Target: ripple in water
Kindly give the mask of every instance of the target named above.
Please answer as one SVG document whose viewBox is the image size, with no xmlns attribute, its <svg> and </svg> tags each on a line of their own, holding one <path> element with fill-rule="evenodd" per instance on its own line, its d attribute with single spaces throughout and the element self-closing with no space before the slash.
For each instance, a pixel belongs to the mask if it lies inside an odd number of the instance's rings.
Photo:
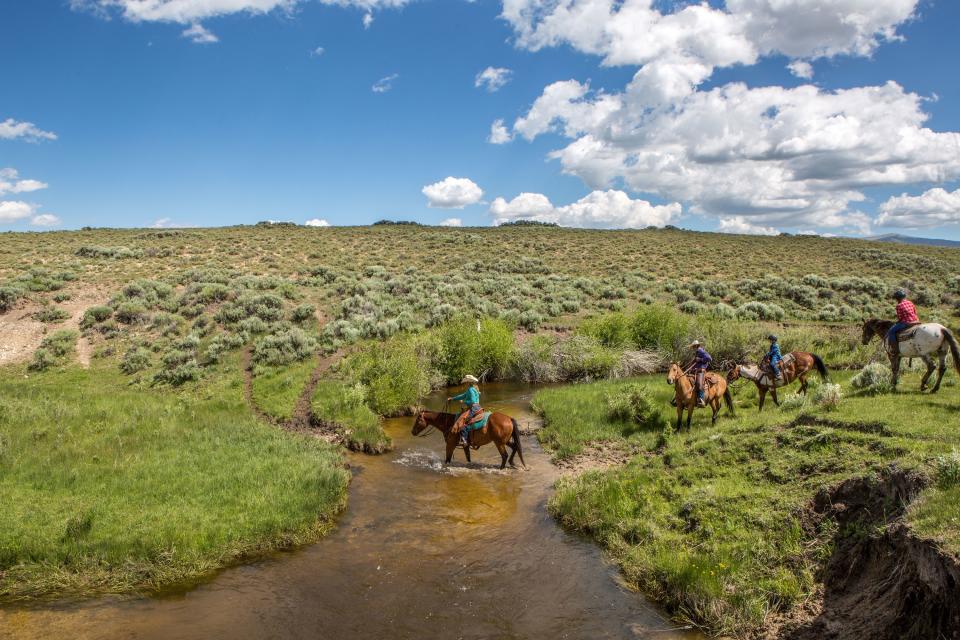
<svg viewBox="0 0 960 640">
<path fill-rule="evenodd" d="M 517 470 L 509 468 L 502 470 L 497 466 L 486 463 L 473 462 L 468 464 L 462 460 L 458 461 L 456 459 L 448 465 L 444 464 L 442 456 L 433 451 L 412 449 L 403 451 L 393 462 L 403 466 L 423 469 L 439 473 L 458 476 L 468 474 L 477 474 L 508 475 Z"/>
</svg>

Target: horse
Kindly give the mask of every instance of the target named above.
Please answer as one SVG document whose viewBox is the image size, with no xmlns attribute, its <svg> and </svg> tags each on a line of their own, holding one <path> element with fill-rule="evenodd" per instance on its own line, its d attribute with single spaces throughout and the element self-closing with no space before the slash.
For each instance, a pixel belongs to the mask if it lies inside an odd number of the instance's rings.
<svg viewBox="0 0 960 640">
<path fill-rule="evenodd" d="M 683 410 L 687 410 L 686 428 L 689 430 L 694 409 L 697 404 L 697 395 L 694 382 L 689 375 L 685 373 L 677 363 L 673 363 L 668 371 L 667 383 L 675 386 L 675 399 L 677 411 L 677 429 L 681 429 Z M 735 415 L 734 405 L 725 379 L 713 373 L 707 373 L 705 377 L 705 401 L 712 409 L 712 425 L 716 422 L 721 407 L 720 396 L 724 399 L 731 415 Z"/>
<path fill-rule="evenodd" d="M 500 469 L 504 469 L 508 461 L 507 446 L 513 449 L 509 456 L 509 465 L 514 466 L 514 456 L 518 454 L 522 465 L 526 467 L 523 455 L 518 422 L 511 417 L 499 412 L 493 412 L 489 417 L 487 422 L 482 428 L 470 432 L 469 438 L 470 444 L 463 447 L 467 462 L 471 461 L 470 446 L 477 448 L 491 442 L 495 444 L 501 455 L 502 461 Z M 427 427 L 433 427 L 441 432 L 446 443 L 446 463 L 450 464 L 454 451 L 459 444 L 460 434 L 451 432 L 459 414 L 420 410 L 416 414 L 411 433 L 415 436 L 421 435 Z"/>
<path fill-rule="evenodd" d="M 808 384 L 806 377 L 815 367 L 823 381 L 828 381 L 828 372 L 821 358 L 811 352 L 790 352 L 784 359 L 783 376 L 781 385 L 777 385 L 774 376 L 757 365 L 736 365 L 727 375 L 726 382 L 731 383 L 742 377 L 753 381 L 757 387 L 759 394 L 759 406 L 758 411 L 762 411 L 766 394 L 769 391 L 775 404 L 779 406 L 776 389 L 790 384 L 796 380 L 800 381 L 801 385 L 800 392 L 806 395 Z"/>
<path fill-rule="evenodd" d="M 949 329 L 937 323 L 926 323 L 906 329 L 899 334 L 906 337 L 899 342 L 899 353 L 894 353 L 886 340 L 887 333 L 894 323 L 888 320 L 874 318 L 865 321 L 863 325 L 862 344 L 867 345 L 874 336 L 879 336 L 890 361 L 892 373 L 892 386 L 895 391 L 897 385 L 901 359 L 905 357 L 909 358 L 918 357 L 927 365 L 927 370 L 922 379 L 920 389 L 924 391 L 935 367 L 929 355 L 937 355 L 939 363 L 937 380 L 930 393 L 938 392 L 946 369 L 946 358 L 948 350 L 952 355 L 955 368 L 960 377 L 960 348 L 956 339 Z"/>
</svg>

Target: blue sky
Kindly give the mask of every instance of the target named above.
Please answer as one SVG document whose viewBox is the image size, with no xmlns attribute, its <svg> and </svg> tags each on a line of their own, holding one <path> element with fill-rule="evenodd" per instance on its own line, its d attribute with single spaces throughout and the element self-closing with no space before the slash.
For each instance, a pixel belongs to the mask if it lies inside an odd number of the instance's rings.
<svg viewBox="0 0 960 640">
<path fill-rule="evenodd" d="M 604 0 L 341 0 L 337 3 L 312 0 L 0 0 L 0 53 L 8 63 L 0 90 L 0 209 L 0 229 L 78 228 L 82 226 L 229 225 L 268 219 L 362 225 L 383 218 L 482 225 L 528 217 L 577 226 L 618 227 L 657 224 L 750 233 L 809 232 L 849 235 L 895 232 L 960 239 L 960 88 L 954 66 L 960 52 L 955 33 L 960 7 L 949 0 L 809 0 L 835 12 L 796 16 L 774 14 L 770 0 L 739 0 L 690 8 L 689 3 L 631 0 L 644 14 L 635 20 L 616 4 L 571 20 L 564 10 L 604 6 Z M 830 31 L 830 24 L 797 29 L 807 17 L 839 23 L 869 5 L 867 26 L 858 32 Z M 489 67 L 508 70 L 502 88 L 475 86 L 476 74 Z M 768 22 L 740 33 L 744 5 Z M 487 141 L 496 120 L 504 125 L 502 145 Z M 392 77 L 385 91 L 372 90 L 379 80 Z M 623 51 L 641 42 L 652 51 Z M 584 24 L 604 37 L 584 37 Z M 729 38 L 729 48 L 706 47 Z"/>
</svg>

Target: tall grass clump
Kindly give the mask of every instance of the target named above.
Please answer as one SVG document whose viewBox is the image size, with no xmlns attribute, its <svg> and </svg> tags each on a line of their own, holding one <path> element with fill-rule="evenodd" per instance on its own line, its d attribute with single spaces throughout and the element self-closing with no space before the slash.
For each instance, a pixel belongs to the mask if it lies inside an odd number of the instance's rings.
<svg viewBox="0 0 960 640">
<path fill-rule="evenodd" d="M 842 391 L 839 384 L 831 383 L 824 383 L 815 387 L 812 393 L 812 400 L 814 404 L 823 409 L 830 411 L 836 410 L 839 406 L 842 400 Z"/>
<path fill-rule="evenodd" d="M 503 320 L 488 318 L 479 321 L 469 318 L 459 318 L 446 323 L 437 329 L 437 334 L 440 350 L 436 357 L 437 368 L 446 376 L 448 382 L 456 384 L 468 373 L 479 377 L 485 374 L 493 378 L 505 377 L 513 361 L 514 347 L 514 332 Z"/>
<path fill-rule="evenodd" d="M 35 371 L 43 371 L 54 365 L 61 364 L 74 352 L 76 343 L 79 336 L 78 332 L 71 330 L 58 330 L 43 339 L 33 355 L 29 368 Z"/>
<path fill-rule="evenodd" d="M 391 442 L 381 426 L 379 417 L 370 409 L 366 402 L 366 391 L 362 385 L 349 385 L 339 381 L 323 380 L 316 386 L 311 403 L 311 409 L 314 420 L 320 423 L 332 426 L 341 433 L 345 443 L 351 450 L 374 454 L 382 453 L 390 448 Z"/>
<path fill-rule="evenodd" d="M 892 388 L 892 372 L 889 366 L 879 363 L 871 363 L 867 365 L 851 378 L 850 383 L 852 388 L 859 391 L 864 394 L 872 395 L 889 392 Z"/>
<path fill-rule="evenodd" d="M 387 416 L 403 414 L 431 390 L 430 359 L 421 338 L 417 336 L 398 336 L 373 348 L 365 349 L 348 360 L 347 368 L 352 376 L 367 387 L 367 404 L 378 414 Z"/>
<path fill-rule="evenodd" d="M 298 328 L 290 328 L 262 337 L 254 343 L 252 356 L 254 363 L 273 366 L 279 366 L 303 360 L 314 354 L 317 348 L 317 342 L 313 337 Z"/>
<path fill-rule="evenodd" d="M 607 393 L 606 400 L 609 419 L 630 422 L 645 428 L 662 430 L 667 424 L 660 410 L 655 404 L 646 386 L 639 384 L 632 384 Z"/>
</svg>

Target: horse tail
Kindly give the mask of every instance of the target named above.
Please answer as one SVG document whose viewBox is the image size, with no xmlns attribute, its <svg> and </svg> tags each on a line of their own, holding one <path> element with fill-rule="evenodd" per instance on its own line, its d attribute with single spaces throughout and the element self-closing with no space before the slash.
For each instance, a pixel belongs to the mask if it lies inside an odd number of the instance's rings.
<svg viewBox="0 0 960 640">
<path fill-rule="evenodd" d="M 944 327 L 943 332 L 945 338 L 949 345 L 957 375 L 960 376 L 960 346 L 958 346 L 958 342 L 950 330 Z"/>
<path fill-rule="evenodd" d="M 516 453 L 519 455 L 521 463 L 526 467 L 522 451 L 522 447 L 519 430 L 519 425 L 516 419 L 512 418 L 511 419 L 513 427 L 512 436 L 512 440 Z"/>
<path fill-rule="evenodd" d="M 820 357 L 815 354 L 811 354 L 813 360 L 816 368 L 820 376 L 822 381 L 827 382 L 828 380 L 828 371 L 824 363 Z"/>
<path fill-rule="evenodd" d="M 724 391 L 723 397 L 727 407 L 731 416 L 735 416 L 735 410 L 733 401 L 731 393 L 728 386 Z"/>
</svg>

